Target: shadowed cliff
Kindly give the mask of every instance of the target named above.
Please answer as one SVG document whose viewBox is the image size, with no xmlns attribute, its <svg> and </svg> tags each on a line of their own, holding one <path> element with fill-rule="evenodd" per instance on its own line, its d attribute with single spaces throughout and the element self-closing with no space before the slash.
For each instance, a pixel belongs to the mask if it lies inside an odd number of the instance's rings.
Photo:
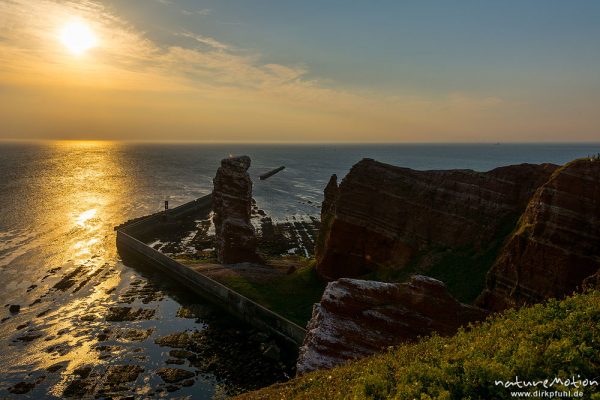
<svg viewBox="0 0 600 400">
<path fill-rule="evenodd" d="M 597 273 L 600 268 L 600 161 L 596 159 L 580 159 L 567 164 L 556 171 L 544 185 L 539 188 L 531 199 L 514 233 L 500 254 L 488 276 L 486 289 L 477 301 L 479 305 L 494 311 L 538 302 L 548 298 L 561 297 L 571 293 L 581 287 L 584 280 L 589 277 L 588 282 L 593 282 L 591 276 Z"/>
<path fill-rule="evenodd" d="M 357 277 L 375 273 L 374 279 L 403 280 L 409 272 L 425 273 L 446 281 L 450 289 L 461 301 L 473 301 L 482 290 L 486 272 L 491 266 L 506 236 L 510 233 L 536 189 L 548 180 L 557 167 L 551 164 L 523 164 L 498 168 L 488 172 L 478 172 L 469 170 L 421 171 L 387 165 L 370 159 L 364 159 L 354 166 L 338 187 L 333 177 L 326 189 L 322 212 L 322 225 L 316 251 L 318 273 L 323 279 L 332 280 L 342 277 Z M 452 276 L 447 276 L 448 269 L 452 269 Z"/>
</svg>

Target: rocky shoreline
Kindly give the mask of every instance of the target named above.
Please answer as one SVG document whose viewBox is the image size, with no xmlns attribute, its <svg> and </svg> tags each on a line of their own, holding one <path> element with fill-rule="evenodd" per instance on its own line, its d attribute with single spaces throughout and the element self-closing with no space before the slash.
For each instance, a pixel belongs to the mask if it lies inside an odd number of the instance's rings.
<svg viewBox="0 0 600 400">
<path fill-rule="evenodd" d="M 184 396 L 213 390 L 210 396 L 225 397 L 285 381 L 299 373 L 330 367 L 432 334 L 451 335 L 467 323 L 484 320 L 489 313 L 569 294 L 585 285 L 595 287 L 599 276 L 600 160 L 577 160 L 562 167 L 548 164 L 507 166 L 483 174 L 470 171 L 416 171 L 367 160 L 358 163 L 340 184 L 334 175 L 325 189 L 320 221 L 316 216 L 290 216 L 280 222 L 268 216 L 252 199 L 245 165 L 231 176 L 243 182 L 244 196 L 239 197 L 222 186 L 221 197 L 240 206 L 234 212 L 199 210 L 183 218 L 166 218 L 155 230 L 146 231 L 139 239 L 168 256 L 197 267 L 224 284 L 237 283 L 264 290 L 310 264 L 310 257 L 316 257 L 316 272 L 329 283 L 308 324 L 308 334 L 299 353 L 281 341 L 224 315 L 219 309 L 188 294 L 176 283 L 126 257 L 130 276 L 94 255 L 86 264 L 52 267 L 40 281 L 26 288 L 27 304 L 6 303 L 2 329 L 14 329 L 9 345 L 36 349 L 38 369 L 8 375 L 0 385 L 0 391 L 11 395 L 48 393 L 61 398 L 108 398 Z M 486 287 L 475 306 L 458 300 L 462 286 L 417 274 L 408 279 L 397 272 L 440 274 L 444 276 L 469 277 L 471 286 L 480 280 Z M 224 254 L 222 249 L 231 249 L 237 238 L 248 245 L 238 254 Z M 82 299 L 63 307 L 52 307 L 67 298 Z M 223 227 L 214 230 L 215 214 Z M 236 264 L 219 264 L 234 256 Z M 244 225 L 240 232 L 226 230 Z M 227 219 L 237 221 L 225 229 Z"/>
<path fill-rule="evenodd" d="M 435 333 L 449 335 L 468 323 L 483 320 L 490 313 L 503 307 L 489 307 L 494 283 L 499 282 L 498 289 L 504 290 L 504 278 L 495 276 L 512 245 L 501 246 L 507 232 L 504 226 L 524 212 L 512 238 L 536 228 L 523 229 L 518 226 L 534 225 L 531 209 L 539 209 L 542 197 L 551 198 L 557 191 L 554 182 L 579 180 L 570 171 L 577 168 L 585 170 L 580 175 L 597 185 L 600 180 L 595 170 L 599 163 L 592 160 L 579 160 L 562 167 L 549 164 L 526 164 L 503 167 L 485 173 L 463 170 L 437 171 L 417 171 L 392 166 L 367 159 L 357 163 L 339 185 L 334 174 L 326 187 L 321 212 L 320 230 L 318 241 L 299 222 L 289 225 L 297 234 L 297 245 L 309 243 L 316 249 L 316 269 L 321 278 L 331 281 L 313 312 L 297 366 L 299 373 L 335 366 L 345 360 L 364 357 L 387 347 Z M 283 255 L 273 238 L 278 228 L 251 200 L 251 184 L 247 175 L 234 173 L 246 183 L 231 185 L 241 189 L 239 195 L 215 183 L 215 191 L 227 192 L 230 200 L 235 197 L 241 211 L 228 211 L 217 203 L 218 214 L 236 216 L 237 224 L 250 224 L 251 217 L 260 217 L 261 225 L 257 235 L 242 240 L 255 250 L 244 251 L 251 264 L 224 266 L 210 263 L 210 251 L 206 260 L 195 260 L 203 271 L 228 285 L 228 277 L 243 277 L 249 282 L 268 281 L 284 271 L 265 264 L 265 260 Z M 398 270 L 434 271 L 449 267 L 443 258 L 464 252 L 465 247 L 471 248 L 467 260 L 477 266 L 479 272 L 471 271 L 471 283 L 480 288 L 486 272 L 491 268 L 487 288 L 478 300 L 483 309 L 460 303 L 450 292 L 460 294 L 460 287 L 451 282 L 449 289 L 442 281 L 414 274 L 406 283 L 388 283 L 369 280 L 346 280 L 355 277 L 384 276 L 389 269 L 391 278 Z M 571 195 L 585 193 L 587 217 L 597 218 L 599 202 L 592 187 L 583 192 L 580 184 L 562 184 Z M 570 291 L 598 270 L 597 261 L 580 274 Z M 551 284 L 553 296 L 528 297 L 532 303 L 545 298 L 570 294 L 569 290 Z M 200 223 L 201 245 L 210 244 L 209 231 L 201 228 L 210 226 L 206 219 Z M 261 253 L 260 260 L 253 265 L 253 252 L 262 247 L 278 250 L 275 254 Z M 219 231 L 216 236 L 216 261 L 222 260 Z M 597 255 L 598 250 L 590 240 L 586 251 Z M 570 219 L 584 221 L 584 215 L 574 217 L 576 211 L 569 209 Z M 562 240 L 571 242 L 588 243 L 562 235 Z M 238 158 L 244 162 L 244 172 L 249 165 L 249 158 Z M 245 259 L 240 252 L 231 255 L 240 261 Z M 490 266 L 501 250 L 496 267 Z M 567 257 L 560 261 L 574 267 Z M 545 212 L 551 214 L 557 212 L 548 206 Z M 199 254 L 197 244 L 190 253 Z M 542 223 L 554 217 L 546 215 Z M 528 284 L 520 282 L 520 287 L 526 288 Z M 186 262 L 195 262 L 192 255 Z M 185 259 L 186 254 L 174 254 Z M 222 166 L 217 175 L 224 174 Z M 237 162 L 236 158 L 224 161 Z"/>
<path fill-rule="evenodd" d="M 339 185 L 334 174 L 325 189 L 319 245 L 316 254 L 318 275 L 330 282 L 319 304 L 315 306 L 298 364 L 298 372 L 332 367 L 348 360 L 360 358 L 379 352 L 388 347 L 433 334 L 450 335 L 469 323 L 482 321 L 491 313 L 564 297 L 594 286 L 600 273 L 600 159 L 594 157 L 572 161 L 560 167 L 552 164 L 525 164 L 502 167 L 483 173 L 468 170 L 418 171 L 393 166 L 366 159 L 356 164 Z M 477 306 L 461 304 L 451 295 L 467 297 L 461 278 L 480 290 L 478 298 L 470 298 Z M 415 273 L 443 275 L 448 283 L 420 275 Z M 390 277 L 393 283 L 376 282 L 373 277 Z M 508 231 L 502 227 L 506 220 L 513 221 Z M 406 270 L 413 275 L 406 280 L 403 274 Z"/>
<path fill-rule="evenodd" d="M 13 329 L 9 345 L 29 350 L 37 349 L 34 361 L 36 367 L 4 374 L 0 387 L 0 396 L 24 396 L 66 398 L 124 398 L 182 396 L 203 393 L 224 397 L 284 381 L 295 374 L 296 350 L 279 341 L 229 317 L 218 309 L 189 294 L 176 283 L 132 260 L 125 260 L 131 269 L 126 274 L 104 264 L 91 271 L 82 267 L 53 269 L 38 286 L 28 289 L 34 300 L 27 304 L 7 304 L 2 327 L 4 332 Z M 67 307 L 60 305 L 66 297 L 96 298 L 91 302 L 75 303 Z M 253 372 L 247 373 L 249 365 Z"/>
</svg>

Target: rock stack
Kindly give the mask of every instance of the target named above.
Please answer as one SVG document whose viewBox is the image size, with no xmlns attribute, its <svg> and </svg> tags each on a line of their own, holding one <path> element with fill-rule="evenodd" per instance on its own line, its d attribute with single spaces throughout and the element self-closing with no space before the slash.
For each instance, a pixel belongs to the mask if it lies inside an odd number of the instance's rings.
<svg viewBox="0 0 600 400">
<path fill-rule="evenodd" d="M 225 158 L 221 161 L 221 165 L 213 181 L 214 185 L 213 194 L 213 220 L 215 227 L 216 246 L 217 258 L 220 263 L 227 264 L 246 262 L 262 262 L 261 257 L 256 253 L 257 243 L 254 228 L 251 223 L 252 182 L 247 172 L 252 160 L 247 156 Z"/>
</svg>

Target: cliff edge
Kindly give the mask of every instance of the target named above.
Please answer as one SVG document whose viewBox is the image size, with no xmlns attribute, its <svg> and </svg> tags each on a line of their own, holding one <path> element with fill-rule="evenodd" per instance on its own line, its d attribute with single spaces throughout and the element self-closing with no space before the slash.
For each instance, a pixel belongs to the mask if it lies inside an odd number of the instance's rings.
<svg viewBox="0 0 600 400">
<path fill-rule="evenodd" d="M 592 276 L 600 271 L 600 159 L 580 159 L 567 164 L 556 171 L 544 185 L 539 188 L 531 199 L 519 222 L 517 229 L 503 249 L 487 277 L 486 289 L 477 301 L 480 306 L 496 311 L 538 302 L 550 298 L 559 298 L 569 294 L 581 287 L 585 279 L 589 285 L 598 280 Z"/>
<path fill-rule="evenodd" d="M 387 283 L 343 278 L 328 284 L 320 302 L 314 306 L 312 318 L 307 327 L 307 335 L 300 350 L 297 366 L 298 375 L 317 369 L 330 368 L 347 360 L 361 358 L 380 352 L 390 346 L 414 340 L 421 336 L 428 336 L 434 332 L 443 335 L 452 335 L 459 327 L 471 322 L 481 320 L 487 316 L 487 312 L 476 307 L 462 304 L 450 295 L 442 282 L 428 277 L 415 275 L 407 283 Z"/>
<path fill-rule="evenodd" d="M 323 279 L 332 280 L 342 277 L 356 277 L 378 270 L 400 270 L 411 264 L 419 272 L 425 272 L 449 251 L 469 247 L 475 252 L 484 252 L 508 223 L 510 231 L 537 188 L 546 182 L 557 166 L 550 164 L 524 164 L 498 168 L 488 172 L 479 172 L 468 170 L 420 171 L 393 166 L 369 159 L 364 159 L 353 166 L 338 188 L 334 177 L 327 185 L 322 210 L 322 225 L 316 250 L 317 272 Z"/>
</svg>

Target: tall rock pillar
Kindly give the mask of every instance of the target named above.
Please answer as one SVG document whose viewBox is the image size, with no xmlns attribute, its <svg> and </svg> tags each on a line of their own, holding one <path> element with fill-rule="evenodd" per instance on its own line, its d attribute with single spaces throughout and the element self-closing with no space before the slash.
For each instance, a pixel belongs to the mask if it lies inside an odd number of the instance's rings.
<svg viewBox="0 0 600 400">
<path fill-rule="evenodd" d="M 214 186 L 213 193 L 213 221 L 215 226 L 217 259 L 220 263 L 227 264 L 246 262 L 262 262 L 262 258 L 256 253 L 257 242 L 254 228 L 250 222 L 252 194 L 252 182 L 247 172 L 252 160 L 247 156 L 224 158 L 213 181 Z"/>
</svg>

